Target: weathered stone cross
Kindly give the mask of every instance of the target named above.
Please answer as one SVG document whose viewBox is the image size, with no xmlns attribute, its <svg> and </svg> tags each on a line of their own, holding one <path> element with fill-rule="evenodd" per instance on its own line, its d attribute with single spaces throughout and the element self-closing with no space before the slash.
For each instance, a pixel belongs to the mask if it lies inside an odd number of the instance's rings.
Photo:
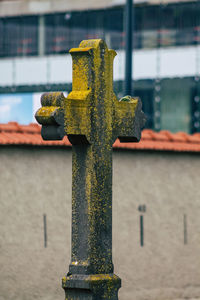
<svg viewBox="0 0 200 300">
<path fill-rule="evenodd" d="M 139 142 L 141 133 L 141 128 L 144 124 L 145 118 L 141 108 L 141 101 L 137 98 L 125 97 L 118 101 L 113 91 L 113 60 L 116 54 L 115 50 L 109 50 L 103 40 L 88 40 L 80 42 L 79 48 L 74 48 L 70 50 L 73 60 L 73 74 L 72 91 L 66 99 L 62 93 L 48 93 L 43 95 L 41 100 L 42 106 L 36 113 L 36 119 L 42 126 L 42 137 L 47 140 L 62 139 L 65 134 L 72 144 L 73 158 L 72 191 L 72 247 L 71 262 L 67 276 L 63 278 L 63 285 L 66 295 L 66 299 L 99 299 L 117 299 L 118 290 L 121 285 L 121 280 L 113 274 L 112 251 L 112 146 L 117 137 L 122 142 Z"/>
</svg>

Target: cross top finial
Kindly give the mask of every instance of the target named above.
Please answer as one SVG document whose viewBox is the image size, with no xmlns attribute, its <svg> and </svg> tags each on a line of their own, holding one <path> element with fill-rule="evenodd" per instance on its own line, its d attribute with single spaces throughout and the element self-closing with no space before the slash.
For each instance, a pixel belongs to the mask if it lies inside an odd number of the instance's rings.
<svg viewBox="0 0 200 300">
<path fill-rule="evenodd" d="M 113 91 L 113 62 L 116 52 L 107 48 L 106 43 L 100 39 L 95 40 L 85 40 L 81 42 L 78 48 L 72 48 L 70 51 L 73 61 L 73 70 L 72 91 L 66 99 L 62 93 L 50 93 L 42 95 L 42 108 L 37 111 L 36 118 L 43 126 L 42 131 L 42 135 L 44 139 L 62 139 L 65 134 L 67 135 L 72 144 L 76 144 L 87 143 L 92 144 L 96 143 L 101 144 L 113 144 L 115 140 L 119 137 L 121 141 L 131 142 L 135 142 L 139 141 L 141 133 L 141 128 L 144 124 L 145 117 L 141 109 L 141 102 L 139 98 L 126 97 L 118 101 L 116 96 Z"/>
</svg>

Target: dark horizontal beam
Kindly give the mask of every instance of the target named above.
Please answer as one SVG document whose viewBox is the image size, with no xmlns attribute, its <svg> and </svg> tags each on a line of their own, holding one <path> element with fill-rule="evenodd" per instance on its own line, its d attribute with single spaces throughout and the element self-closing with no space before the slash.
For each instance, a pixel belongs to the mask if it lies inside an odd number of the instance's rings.
<svg viewBox="0 0 200 300">
<path fill-rule="evenodd" d="M 70 92 L 72 88 L 72 87 L 71 83 L 67 84 L 59 84 L 39 85 L 34 85 L 14 86 L 9 86 L 1 87 L 0 85 L 0 94 L 19 93 L 39 93 L 53 91 L 63 91 Z M 144 80 L 136 80 L 135 83 L 135 89 L 140 89 L 153 88 L 154 86 L 154 80 L 150 79 L 146 79 Z M 122 93 L 123 89 L 124 82 L 121 80 L 119 81 L 115 81 L 114 84 L 114 90 L 116 94 L 121 93 Z M 120 98 L 123 97 L 119 95 L 118 97 Z"/>
</svg>

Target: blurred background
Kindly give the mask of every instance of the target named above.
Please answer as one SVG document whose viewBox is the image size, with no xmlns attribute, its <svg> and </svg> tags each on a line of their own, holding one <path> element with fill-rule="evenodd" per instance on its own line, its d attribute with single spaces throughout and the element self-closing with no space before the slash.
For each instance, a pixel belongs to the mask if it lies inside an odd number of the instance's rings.
<svg viewBox="0 0 200 300">
<path fill-rule="evenodd" d="M 71 147 L 64 146 L 67 141 L 41 142 L 40 128 L 36 124 L 22 126 L 35 121 L 34 114 L 40 105 L 40 97 L 42 93 L 50 91 L 64 91 L 66 96 L 71 90 L 72 72 L 72 59 L 68 52 L 70 48 L 77 47 L 82 40 L 87 39 L 104 38 L 109 48 L 116 49 L 117 55 L 114 61 L 114 89 L 118 99 L 126 94 L 125 73 L 127 44 L 131 41 L 132 72 L 131 77 L 132 95 L 141 97 L 144 111 L 147 117 L 146 127 L 155 131 L 168 130 L 164 132 L 143 131 L 141 144 L 130 144 L 123 149 L 117 148 L 113 155 L 113 258 L 116 273 L 122 278 L 122 288 L 119 293 L 119 299 L 136 300 L 200 300 L 200 258 L 200 207 L 199 170 L 200 134 L 171 134 L 179 131 L 190 133 L 200 132 L 200 0 L 133 0 L 132 26 L 127 26 L 126 4 L 132 0 L 0 0 L 0 213 L 0 300 L 48 300 L 63 299 L 64 293 L 61 287 L 61 278 L 68 269 L 71 245 L 71 184 L 72 156 Z M 126 34 L 127 28 L 131 29 L 129 39 Z M 15 123 L 4 125 L 11 121 L 18 122 L 21 126 Z"/>
<path fill-rule="evenodd" d="M 0 0 L 0 123 L 6 123 L 10 121 L 16 121 L 23 125 L 34 121 L 34 113 L 39 106 L 41 93 L 48 91 L 65 91 L 66 95 L 71 90 L 72 70 L 71 57 L 68 53 L 69 49 L 78 46 L 81 40 L 88 39 L 103 38 L 109 47 L 116 50 L 118 54 L 114 62 L 114 90 L 119 98 L 124 95 L 125 62 L 125 0 L 103 0 L 87 1 L 73 0 L 59 1 L 45 0 L 40 1 L 34 0 Z M 158 131 L 164 129 L 174 132 L 181 131 L 189 133 L 200 132 L 200 1 L 168 0 L 134 0 L 134 10 L 132 26 L 133 48 L 132 82 L 134 89 L 133 96 L 140 96 L 142 100 L 144 111 L 148 118 L 146 127 Z"/>
</svg>

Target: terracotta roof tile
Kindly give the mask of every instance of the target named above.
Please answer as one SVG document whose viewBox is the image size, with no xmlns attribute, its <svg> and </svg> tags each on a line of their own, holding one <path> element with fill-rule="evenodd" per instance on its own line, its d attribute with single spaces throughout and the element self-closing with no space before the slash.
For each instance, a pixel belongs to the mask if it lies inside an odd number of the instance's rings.
<svg viewBox="0 0 200 300">
<path fill-rule="evenodd" d="M 159 132 L 155 132 L 149 129 L 145 129 L 142 133 L 142 137 L 140 143 L 120 143 L 118 139 L 114 144 L 114 148 L 128 149 L 149 150 L 165 151 L 196 152 L 200 152 L 200 133 L 196 133 L 192 135 L 182 132 L 174 133 L 164 130 Z M 10 122 L 6 124 L 0 124 L 0 145 L 24 145 L 47 146 L 72 146 L 66 136 L 62 141 L 44 141 L 41 136 L 41 128 L 38 124 L 21 125 L 15 122 Z"/>
</svg>

